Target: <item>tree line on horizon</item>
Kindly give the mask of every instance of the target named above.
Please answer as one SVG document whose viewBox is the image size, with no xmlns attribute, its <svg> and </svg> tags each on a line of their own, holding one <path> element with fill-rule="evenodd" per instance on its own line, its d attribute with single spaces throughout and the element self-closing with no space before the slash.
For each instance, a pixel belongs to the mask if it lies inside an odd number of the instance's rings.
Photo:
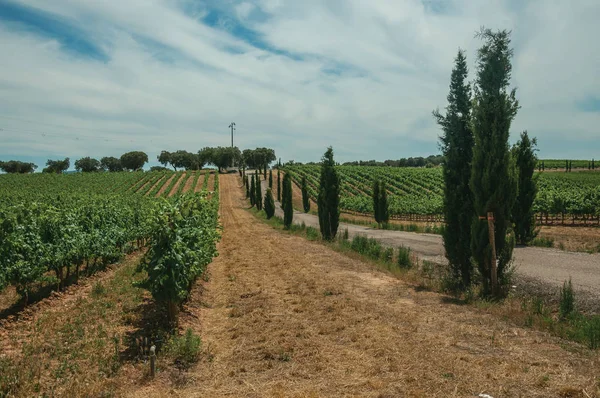
<svg viewBox="0 0 600 398">
<path fill-rule="evenodd" d="M 248 167 L 266 170 L 271 163 L 276 159 L 274 150 L 269 148 L 246 149 L 242 152 L 236 147 L 205 147 L 196 153 L 180 150 L 174 152 L 162 151 L 156 158 L 164 166 L 154 166 L 149 169 L 153 171 L 167 170 L 167 165 L 174 169 L 197 170 L 201 169 L 206 165 L 214 165 L 220 171 L 231 166 Z M 104 157 L 99 160 L 91 157 L 84 157 L 75 161 L 75 170 L 79 172 L 110 172 L 133 171 L 141 170 L 148 161 L 148 156 L 145 152 L 137 151 L 124 153 L 121 157 Z M 6 173 L 18 173 L 23 174 L 32 173 L 39 167 L 33 163 L 11 160 L 6 162 L 0 161 L 0 169 Z M 42 172 L 60 174 L 69 169 L 72 161 L 68 158 L 56 160 L 48 159 Z"/>
</svg>

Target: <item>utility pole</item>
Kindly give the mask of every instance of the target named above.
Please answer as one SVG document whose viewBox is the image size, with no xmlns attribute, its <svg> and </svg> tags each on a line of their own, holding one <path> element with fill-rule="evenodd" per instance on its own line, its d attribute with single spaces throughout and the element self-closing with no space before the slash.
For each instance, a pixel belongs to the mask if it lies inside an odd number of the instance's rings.
<svg viewBox="0 0 600 398">
<path fill-rule="evenodd" d="M 236 126 L 235 122 L 232 122 L 229 126 L 229 127 L 231 130 L 231 146 L 233 149 L 234 145 L 234 134 L 235 126 Z"/>
</svg>

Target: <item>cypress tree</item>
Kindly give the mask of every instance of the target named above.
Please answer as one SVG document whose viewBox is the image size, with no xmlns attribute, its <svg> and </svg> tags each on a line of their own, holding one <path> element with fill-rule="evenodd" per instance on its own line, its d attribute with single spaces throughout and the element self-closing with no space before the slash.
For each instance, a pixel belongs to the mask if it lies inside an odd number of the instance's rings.
<svg viewBox="0 0 600 398">
<path fill-rule="evenodd" d="M 278 167 L 277 176 L 277 199 L 281 204 L 281 183 L 280 170 Z"/>
<path fill-rule="evenodd" d="M 265 180 L 267 179 L 267 166 L 265 163 L 264 167 L 264 171 L 263 175 Z"/>
<path fill-rule="evenodd" d="M 245 182 L 246 194 L 246 198 L 250 198 L 250 185 L 248 179 L 249 179 L 248 175 L 246 175 L 244 180 Z"/>
<path fill-rule="evenodd" d="M 494 32 L 488 29 L 482 29 L 478 36 L 486 42 L 478 51 L 477 75 L 474 93 L 472 125 L 474 140 L 473 158 L 470 185 L 472 190 L 475 213 L 473 217 L 471 233 L 471 246 L 473 258 L 479 269 L 482 280 L 484 295 L 499 295 L 501 291 L 492 291 L 491 260 L 491 249 L 488 232 L 488 223 L 477 218 L 492 211 L 495 221 L 495 241 L 497 260 L 497 279 L 500 287 L 509 283 L 507 270 L 511 260 L 514 246 L 514 237 L 508 234 L 512 210 L 517 194 L 517 186 L 515 166 L 511 159 L 508 142 L 510 125 L 517 113 L 519 107 L 515 89 L 507 92 L 512 70 L 511 61 L 513 51 L 510 47 L 510 33 L 506 30 Z"/>
<path fill-rule="evenodd" d="M 272 189 L 268 188 L 266 191 L 264 199 L 264 208 L 266 215 L 267 219 L 268 219 L 272 218 L 275 212 L 275 206 L 274 199 L 272 193 Z"/>
<path fill-rule="evenodd" d="M 459 50 L 455 60 L 455 65 L 451 73 L 450 91 L 447 97 L 446 115 L 442 115 L 437 109 L 433 114 L 443 131 L 440 139 L 442 152 L 444 158 L 442 168 L 444 183 L 444 214 L 446 225 L 443 234 L 443 240 L 446 254 L 456 289 L 460 291 L 465 289 L 472 283 L 473 269 L 471 258 L 471 224 L 474 212 L 473 203 L 473 195 L 469 186 L 473 151 L 473 133 L 470 126 L 471 106 L 471 92 L 469 84 L 466 80 L 468 73 L 466 58 L 463 51 Z"/>
<path fill-rule="evenodd" d="M 542 171 L 545 171 L 545 163 L 546 162 L 542 161 Z"/>
<path fill-rule="evenodd" d="M 322 162 L 318 198 L 318 210 L 320 230 L 324 240 L 330 241 L 334 239 L 337 233 L 339 222 L 340 181 L 335 166 L 332 147 L 329 147 L 322 158 Z"/>
<path fill-rule="evenodd" d="M 303 208 L 305 213 L 308 213 L 310 210 L 310 200 L 307 187 L 307 183 L 306 176 L 303 176 L 302 179 L 301 187 L 302 195 Z"/>
<path fill-rule="evenodd" d="M 269 173 L 268 187 L 271 189 L 272 189 L 273 181 L 273 177 L 272 168 Z"/>
<path fill-rule="evenodd" d="M 255 190 L 256 188 L 255 196 L 255 200 L 258 211 L 262 210 L 262 194 L 261 183 L 260 174 L 256 173 L 256 179 Z"/>
<path fill-rule="evenodd" d="M 591 165 L 593 171 L 595 168 L 595 161 L 596 160 L 592 159 L 592 164 Z"/>
<path fill-rule="evenodd" d="M 569 170 L 569 163 L 567 159 L 566 161 L 565 168 L 565 172 L 568 172 Z"/>
<path fill-rule="evenodd" d="M 250 191 L 250 200 L 251 206 L 254 206 L 255 204 L 255 195 L 256 191 L 255 184 L 255 177 L 253 174 L 251 178 Z"/>
<path fill-rule="evenodd" d="M 537 192 L 537 176 L 534 176 L 535 165 L 537 161 L 537 157 L 535 154 L 536 138 L 530 139 L 526 131 L 521 134 L 521 139 L 514 145 L 512 153 L 517 165 L 518 181 L 518 194 L 516 202 L 513 208 L 513 219 L 516 241 L 520 244 L 527 244 L 531 242 L 537 234 L 535 227 L 535 214 L 533 210 L 533 205 Z"/>
<path fill-rule="evenodd" d="M 572 170 L 572 161 L 569 161 L 569 172 L 573 171 Z"/>
<path fill-rule="evenodd" d="M 292 185 L 290 174 L 286 173 L 283 179 L 283 189 L 282 206 L 284 210 L 284 228 L 289 229 L 292 223 L 293 219 L 292 191 Z"/>
<path fill-rule="evenodd" d="M 384 181 L 379 181 L 379 198 L 378 203 L 379 209 L 378 214 L 379 212 L 380 223 L 387 224 L 389 220 L 389 211 L 388 206 L 387 191 L 386 186 Z"/>
<path fill-rule="evenodd" d="M 373 191 L 372 195 L 373 203 L 373 211 L 375 220 L 378 225 L 381 223 L 380 210 L 379 202 L 380 196 L 380 184 L 379 180 L 375 180 L 373 186 Z"/>
</svg>

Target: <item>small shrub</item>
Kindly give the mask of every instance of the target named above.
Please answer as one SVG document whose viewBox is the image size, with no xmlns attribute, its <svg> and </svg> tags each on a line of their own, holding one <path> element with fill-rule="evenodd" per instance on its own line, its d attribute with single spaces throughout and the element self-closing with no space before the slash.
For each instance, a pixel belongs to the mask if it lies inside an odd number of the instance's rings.
<svg viewBox="0 0 600 398">
<path fill-rule="evenodd" d="M 343 240 L 349 240 L 349 232 L 347 227 L 344 231 L 343 236 Z M 599 246 L 599 252 L 600 250 L 600 244 Z"/>
<path fill-rule="evenodd" d="M 397 263 L 400 268 L 407 269 L 412 267 L 411 250 L 410 248 L 404 246 L 400 246 L 398 250 L 398 256 Z"/>
<path fill-rule="evenodd" d="M 380 259 L 382 256 L 382 247 L 380 243 L 376 239 L 370 238 L 363 236 L 358 235 L 353 238 L 351 245 L 351 249 L 361 254 L 365 255 L 374 259 Z"/>
<path fill-rule="evenodd" d="M 383 252 L 382 259 L 386 262 L 391 263 L 393 259 L 393 248 L 389 247 L 390 248 L 385 248 Z"/>
<path fill-rule="evenodd" d="M 306 235 L 307 239 L 312 240 L 318 240 L 320 237 L 320 231 L 313 227 L 311 227 L 310 226 L 306 228 Z"/>
<path fill-rule="evenodd" d="M 533 246 L 550 248 L 554 246 L 554 239 L 549 237 L 538 237 L 533 240 L 532 243 Z"/>
<path fill-rule="evenodd" d="M 187 369 L 192 363 L 197 361 L 199 357 L 201 348 L 201 338 L 193 333 L 192 329 L 187 329 L 187 330 L 184 336 L 174 336 L 166 343 L 164 350 L 165 354 L 174 358 L 176 363 Z"/>
<path fill-rule="evenodd" d="M 571 279 L 569 279 L 568 284 L 566 280 L 561 288 L 560 295 L 559 310 L 560 318 L 564 320 L 571 314 L 573 313 L 574 309 L 574 294 Z"/>
<path fill-rule="evenodd" d="M 600 316 L 596 316 L 589 319 L 586 323 L 584 330 L 587 339 L 588 347 L 591 349 L 596 349 L 600 348 Z"/>
</svg>

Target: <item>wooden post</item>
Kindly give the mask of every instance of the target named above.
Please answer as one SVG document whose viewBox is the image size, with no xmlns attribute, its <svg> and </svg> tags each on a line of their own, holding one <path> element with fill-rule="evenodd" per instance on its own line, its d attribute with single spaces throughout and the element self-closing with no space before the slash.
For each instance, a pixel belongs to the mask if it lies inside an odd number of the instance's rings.
<svg viewBox="0 0 600 398">
<path fill-rule="evenodd" d="M 488 212 L 487 217 L 483 216 L 478 217 L 481 221 L 487 219 L 488 223 L 488 228 L 489 240 L 491 248 L 491 261 L 490 268 L 491 274 L 492 294 L 497 296 L 498 292 L 497 269 L 496 251 L 495 244 L 495 233 L 494 216 L 493 212 Z"/>
<path fill-rule="evenodd" d="M 153 379 L 155 375 L 156 360 L 156 357 L 155 352 L 156 348 L 153 344 L 150 349 L 150 374 Z"/>
<path fill-rule="evenodd" d="M 498 293 L 497 268 L 496 256 L 495 239 L 495 233 L 494 216 L 492 212 L 488 212 L 487 216 L 489 231 L 489 238 L 492 252 L 491 255 L 491 270 L 492 292 L 496 296 Z"/>
</svg>

